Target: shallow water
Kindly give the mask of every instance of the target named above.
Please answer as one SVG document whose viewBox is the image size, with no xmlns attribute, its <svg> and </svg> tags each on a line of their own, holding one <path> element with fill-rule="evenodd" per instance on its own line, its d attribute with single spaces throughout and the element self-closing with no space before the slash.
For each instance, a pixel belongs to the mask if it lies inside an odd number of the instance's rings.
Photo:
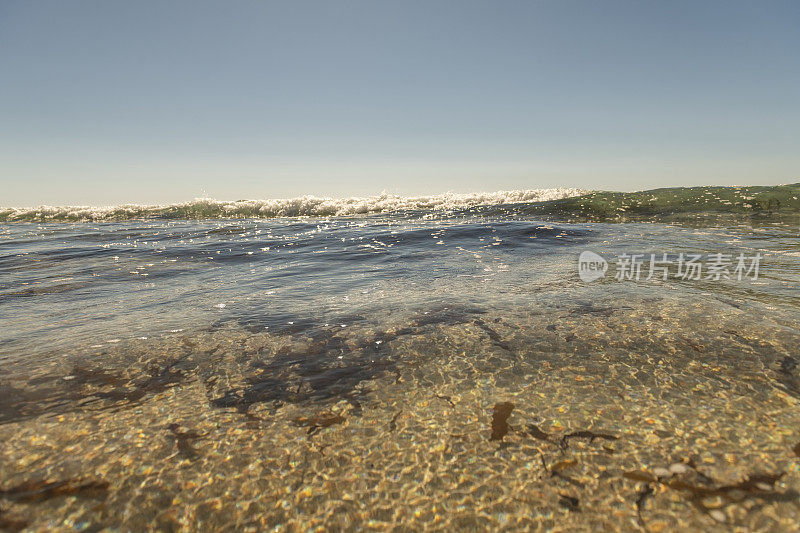
<svg viewBox="0 0 800 533">
<path fill-rule="evenodd" d="M 800 410 L 800 244 L 796 222 L 737 218 L 724 224 L 604 223 L 544 221 L 517 208 L 507 211 L 401 212 L 352 217 L 178 221 L 145 220 L 93 223 L 19 223 L 0 225 L 0 488 L 0 523 L 11 529 L 272 528 L 419 528 L 706 529 L 713 527 L 785 530 L 800 522 Z M 578 278 L 578 255 L 590 249 L 612 262 L 621 253 L 763 254 L 758 279 L 618 281 L 611 276 L 588 284 Z"/>
</svg>

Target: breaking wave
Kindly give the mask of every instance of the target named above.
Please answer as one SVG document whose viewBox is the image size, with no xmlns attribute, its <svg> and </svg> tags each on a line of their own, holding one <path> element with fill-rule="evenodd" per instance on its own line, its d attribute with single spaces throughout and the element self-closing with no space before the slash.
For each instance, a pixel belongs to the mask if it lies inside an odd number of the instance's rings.
<svg viewBox="0 0 800 533">
<path fill-rule="evenodd" d="M 338 216 L 346 216 L 401 212 L 448 215 L 465 211 L 478 216 L 529 216 L 567 221 L 675 221 L 722 216 L 768 218 L 800 215 L 800 183 L 790 185 L 729 187 L 707 186 L 666 188 L 635 192 L 590 191 L 573 188 L 557 188 L 460 194 L 452 193 L 428 196 L 407 197 L 385 194 L 370 197 L 326 198 L 307 196 L 289 199 L 224 201 L 200 199 L 184 203 L 152 206 L 128 205 L 102 207 L 66 207 L 0 208 L 0 222 L 45 222 L 122 221 L 136 219 L 189 220 Z"/>
<path fill-rule="evenodd" d="M 44 206 L 24 208 L 0 208 L 0 222 L 26 221 L 41 222 L 117 221 L 143 218 L 154 219 L 192 219 L 263 218 L 314 216 L 337 216 L 358 215 L 410 210 L 443 211 L 463 209 L 475 206 L 543 202 L 581 195 L 588 191 L 572 188 L 555 188 L 461 194 L 449 193 L 427 196 L 407 197 L 385 194 L 370 197 L 328 198 L 305 196 L 290 199 L 244 200 L 229 202 L 210 199 L 197 199 L 190 202 L 166 205 L 127 205 L 100 207 L 64 207 Z"/>
</svg>

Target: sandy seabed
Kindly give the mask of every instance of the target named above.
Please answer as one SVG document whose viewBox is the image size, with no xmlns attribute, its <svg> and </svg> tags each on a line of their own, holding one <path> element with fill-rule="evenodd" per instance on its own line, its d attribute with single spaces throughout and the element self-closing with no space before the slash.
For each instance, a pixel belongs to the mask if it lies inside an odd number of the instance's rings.
<svg viewBox="0 0 800 533">
<path fill-rule="evenodd" d="M 671 296 L 654 306 L 645 299 L 617 304 L 562 304 L 500 316 L 444 306 L 413 317 L 385 318 L 386 328 L 352 326 L 268 333 L 229 324 L 204 331 L 118 344 L 62 356 L 30 373 L 14 372 L 2 381 L 0 405 L 0 523 L 5 529 L 50 530 L 365 530 L 695 530 L 788 531 L 800 524 L 800 383 L 797 378 L 797 325 L 780 318 L 754 324 L 749 310 L 720 308 Z"/>
</svg>

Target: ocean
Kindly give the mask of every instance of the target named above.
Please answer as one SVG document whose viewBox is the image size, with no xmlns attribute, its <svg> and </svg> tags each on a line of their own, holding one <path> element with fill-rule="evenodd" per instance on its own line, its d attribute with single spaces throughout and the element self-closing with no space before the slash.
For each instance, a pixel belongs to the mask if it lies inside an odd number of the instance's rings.
<svg viewBox="0 0 800 533">
<path fill-rule="evenodd" d="M 388 195 L 365 198 L 219 202 L 212 199 L 162 206 L 0 208 L 0 493 L 0 529 L 63 530 L 221 529 L 230 530 L 466 530 L 543 528 L 656 530 L 726 528 L 787 531 L 800 522 L 800 184 L 770 187 L 695 187 L 624 193 L 556 189 L 405 198 Z"/>
</svg>

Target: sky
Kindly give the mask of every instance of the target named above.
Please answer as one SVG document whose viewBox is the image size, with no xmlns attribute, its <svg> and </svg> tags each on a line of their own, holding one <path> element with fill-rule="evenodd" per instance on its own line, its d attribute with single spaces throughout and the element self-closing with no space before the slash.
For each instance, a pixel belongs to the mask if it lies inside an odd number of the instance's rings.
<svg viewBox="0 0 800 533">
<path fill-rule="evenodd" d="M 514 1 L 426 0 L 380 1 L 232 1 L 0 0 L 0 206 L 166 203 L 209 197 L 226 200 L 315 196 L 412 195 L 553 187 L 636 190 L 667 186 L 772 184 L 800 182 L 800 3 L 796 1 Z"/>
</svg>

